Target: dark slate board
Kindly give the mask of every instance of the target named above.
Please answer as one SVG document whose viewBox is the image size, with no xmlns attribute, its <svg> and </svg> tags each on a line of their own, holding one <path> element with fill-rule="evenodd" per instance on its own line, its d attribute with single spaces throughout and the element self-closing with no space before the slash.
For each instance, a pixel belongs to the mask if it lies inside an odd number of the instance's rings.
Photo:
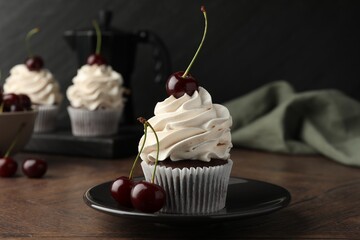
<svg viewBox="0 0 360 240">
<path fill-rule="evenodd" d="M 139 140 L 143 132 L 141 125 L 136 125 L 132 126 L 121 126 L 117 135 L 108 137 L 74 137 L 69 130 L 57 131 L 52 133 L 40 134 L 34 134 L 25 148 L 25 151 L 68 155 L 99 158 L 119 158 L 134 155 L 137 153 L 137 148 Z"/>
</svg>

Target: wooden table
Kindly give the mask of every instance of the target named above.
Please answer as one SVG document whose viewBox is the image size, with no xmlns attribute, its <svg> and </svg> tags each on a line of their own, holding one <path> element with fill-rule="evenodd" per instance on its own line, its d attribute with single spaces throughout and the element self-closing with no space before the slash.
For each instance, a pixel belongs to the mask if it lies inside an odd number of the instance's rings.
<svg viewBox="0 0 360 240">
<path fill-rule="evenodd" d="M 332 161 L 319 156 L 297 156 L 281 155 L 245 150 L 235 149 L 231 152 L 234 165 L 232 176 L 256 179 L 273 183 L 287 188 L 292 193 L 292 201 L 288 207 L 269 215 L 208 227 L 180 228 L 159 226 L 109 215 L 93 210 L 84 204 L 82 197 L 85 191 L 89 188 L 100 183 L 111 180 L 121 175 L 127 175 L 132 163 L 133 158 L 111 160 L 71 157 L 26 153 L 18 154 L 15 159 L 19 162 L 30 156 L 46 159 L 50 165 L 47 175 L 42 179 L 27 179 L 19 170 L 16 178 L 0 179 L 0 238 L 15 239 L 139 239 L 147 238 L 162 239 L 187 239 L 191 238 L 226 239 L 238 239 L 242 238 L 259 239 L 360 239 L 360 169 L 343 166 Z M 135 175 L 141 175 L 141 171 L 138 167 Z"/>
</svg>

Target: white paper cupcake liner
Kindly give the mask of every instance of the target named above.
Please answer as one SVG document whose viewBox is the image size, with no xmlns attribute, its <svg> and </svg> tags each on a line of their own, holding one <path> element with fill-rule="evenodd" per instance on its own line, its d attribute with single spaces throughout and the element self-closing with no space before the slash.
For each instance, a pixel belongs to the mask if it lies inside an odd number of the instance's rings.
<svg viewBox="0 0 360 240">
<path fill-rule="evenodd" d="M 55 130 L 56 126 L 56 120 L 59 110 L 59 106 L 57 105 L 39 105 L 35 107 L 34 108 L 38 110 L 38 114 L 35 121 L 34 130 L 35 133 L 42 133 L 51 132 Z"/>
<path fill-rule="evenodd" d="M 228 184 L 233 162 L 229 159 L 227 164 L 218 166 L 211 167 L 183 168 L 183 169 L 158 166 L 156 172 L 155 183 L 163 187 L 166 193 L 166 206 L 161 209 L 161 212 L 188 214 L 206 214 L 220 210 L 225 207 Z M 144 160 L 141 164 L 146 181 L 151 181 L 154 165 L 147 164 Z"/>
<path fill-rule="evenodd" d="M 69 106 L 68 110 L 71 121 L 72 133 L 75 136 L 93 137 L 96 136 L 109 136 L 115 134 L 118 130 L 119 121 L 122 113 L 122 109 L 105 109 L 90 111 L 90 110 L 74 108 Z"/>
</svg>

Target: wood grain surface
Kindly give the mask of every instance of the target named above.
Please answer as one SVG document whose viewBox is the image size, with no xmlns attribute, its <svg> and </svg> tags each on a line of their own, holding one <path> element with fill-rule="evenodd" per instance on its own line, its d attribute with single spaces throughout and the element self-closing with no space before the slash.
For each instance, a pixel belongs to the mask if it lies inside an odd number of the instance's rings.
<svg viewBox="0 0 360 240">
<path fill-rule="evenodd" d="M 85 191 L 89 188 L 100 183 L 111 180 L 121 175 L 127 175 L 131 166 L 133 158 L 111 160 L 101 159 L 93 159 L 26 153 L 18 154 L 16 158 L 19 163 L 27 157 L 39 157 L 47 160 L 49 164 L 49 170 L 44 179 L 28 179 L 19 171 L 15 178 L 0 178 L 0 238 L 9 239 L 145 239 L 270 239 L 359 239 L 360 233 L 360 169 L 343 166 L 319 156 L 296 156 L 272 154 L 240 149 L 234 149 L 231 156 L 234 161 L 233 176 L 255 179 L 270 182 L 284 187 L 292 193 L 292 202 L 288 207 L 272 214 L 255 218 L 207 227 L 165 227 L 137 221 L 125 219 L 95 211 L 84 204 L 82 197 Z M 137 167 L 135 175 L 141 175 L 141 170 Z"/>
</svg>

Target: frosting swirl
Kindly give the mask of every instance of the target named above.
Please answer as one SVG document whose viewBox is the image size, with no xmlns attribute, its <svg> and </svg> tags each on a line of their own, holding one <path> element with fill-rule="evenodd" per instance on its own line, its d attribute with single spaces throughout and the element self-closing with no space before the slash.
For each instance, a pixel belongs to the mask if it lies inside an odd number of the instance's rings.
<svg viewBox="0 0 360 240">
<path fill-rule="evenodd" d="M 199 91 L 195 91 L 192 97 L 186 94 L 179 98 L 171 96 L 156 105 L 155 110 L 155 116 L 148 120 L 155 130 L 158 136 L 160 144 L 159 161 L 169 158 L 173 161 L 184 160 L 199 160 L 208 162 L 213 158 L 228 160 L 230 154 L 230 150 L 232 146 L 231 139 L 230 128 L 232 124 L 232 119 L 227 108 L 218 104 L 213 104 L 210 94 L 203 88 L 199 86 Z M 154 162 L 156 157 L 157 149 L 155 136 L 152 131 L 148 129 L 147 139 L 143 150 L 140 156 L 145 162 Z M 144 135 L 139 142 L 139 151 L 144 137 Z"/>
<path fill-rule="evenodd" d="M 84 108 L 90 110 L 94 110 L 102 108 L 109 109 L 113 109 L 122 108 L 124 104 L 124 100 L 123 96 L 124 88 L 122 88 L 123 80 L 122 76 L 111 68 L 111 66 L 99 65 L 93 64 L 95 65 L 84 65 L 78 70 L 77 74 L 73 79 L 73 84 L 68 88 L 66 93 L 71 105 L 76 108 Z"/>
<path fill-rule="evenodd" d="M 29 96 L 33 104 L 44 105 L 51 105 L 60 104 L 63 98 L 62 94 L 60 92 L 60 88 L 58 83 L 53 76 L 51 72 L 47 69 L 42 69 L 39 71 L 29 71 L 25 64 L 20 64 L 14 66 L 10 71 L 10 76 L 6 79 L 3 87 L 5 93 L 25 94 Z"/>
</svg>

